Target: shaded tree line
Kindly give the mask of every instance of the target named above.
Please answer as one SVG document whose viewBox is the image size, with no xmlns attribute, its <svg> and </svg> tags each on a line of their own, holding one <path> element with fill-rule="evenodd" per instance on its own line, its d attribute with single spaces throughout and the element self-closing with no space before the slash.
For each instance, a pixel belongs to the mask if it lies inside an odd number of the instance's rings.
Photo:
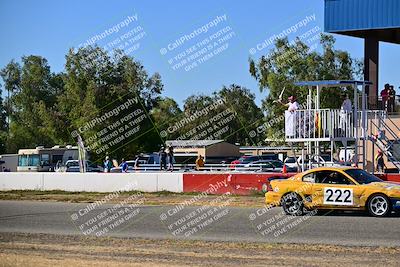
<svg viewBox="0 0 400 267">
<path fill-rule="evenodd" d="M 352 79 L 361 75 L 362 65 L 359 61 L 350 57 L 349 53 L 334 49 L 335 40 L 332 36 L 322 34 L 320 40 L 321 52 L 315 51 L 299 40 L 290 43 L 286 38 L 277 40 L 273 49 L 258 59 L 250 59 L 249 72 L 257 80 L 261 92 L 267 92 L 268 96 L 263 100 L 261 108 L 256 105 L 255 96 L 249 89 L 235 84 L 225 86 L 209 95 L 199 94 L 188 97 L 181 108 L 174 99 L 163 96 L 163 85 L 161 76 L 157 73 L 150 75 L 139 61 L 126 55 L 121 51 L 117 51 L 111 56 L 99 47 L 90 46 L 76 50 L 70 49 L 66 56 L 64 71 L 58 73 L 52 72 L 47 60 L 37 55 L 23 56 L 19 62 L 13 60 L 0 70 L 5 98 L 0 98 L 0 153 L 14 153 L 21 148 L 31 148 L 41 145 L 46 146 L 76 144 L 76 140 L 71 133 L 102 114 L 109 103 L 129 95 L 137 96 L 151 126 L 150 130 L 126 143 L 114 153 L 116 157 L 131 157 L 140 152 L 157 151 L 166 140 L 177 139 L 223 139 L 229 142 L 244 145 L 262 144 L 265 138 L 281 136 L 284 125 L 284 121 L 268 124 L 273 119 L 282 116 L 285 108 L 275 102 L 283 88 L 287 88 L 283 96 L 296 95 L 301 103 L 306 103 L 307 88 L 296 88 L 293 83 L 300 80 L 309 80 Z M 341 90 L 323 90 L 321 100 L 322 108 L 338 108 L 344 98 Z M 249 131 L 261 125 L 269 125 L 260 135 L 250 136 Z M 87 135 L 94 135 L 105 125 L 100 125 L 88 131 Z M 207 135 L 198 135 L 204 131 Z"/>
<path fill-rule="evenodd" d="M 49 147 L 56 145 L 76 144 L 77 140 L 71 133 L 84 126 L 96 117 L 101 116 L 108 104 L 118 99 L 122 99 L 127 95 L 133 95 L 138 97 L 149 121 L 152 126 L 146 133 L 123 145 L 114 153 L 116 157 L 131 157 L 140 152 L 148 152 L 157 151 L 162 144 L 168 139 L 178 138 L 198 125 L 226 109 L 228 105 L 235 115 L 235 119 L 229 122 L 229 131 L 223 135 L 229 142 L 242 144 L 248 142 L 246 132 L 246 126 L 263 119 L 263 114 L 254 102 L 255 96 L 247 89 L 237 85 L 226 86 L 209 96 L 203 95 L 193 95 L 185 100 L 182 109 L 172 98 L 162 97 L 163 87 L 161 76 L 157 73 L 150 75 L 139 61 L 126 55 L 121 51 L 117 51 L 111 56 L 99 47 L 88 46 L 75 51 L 71 49 L 66 56 L 65 70 L 58 73 L 52 72 L 47 60 L 43 57 L 35 55 L 23 56 L 19 62 L 13 60 L 0 70 L 0 75 L 3 81 L 2 88 L 5 92 L 5 98 L 0 100 L 0 153 L 15 153 L 21 148 L 33 148 L 39 145 Z M 162 130 L 200 110 L 219 99 L 224 99 L 225 106 L 206 113 L 202 116 L 171 133 L 160 135 Z M 87 136 L 94 134 L 105 125 L 99 125 L 87 132 Z"/>
</svg>

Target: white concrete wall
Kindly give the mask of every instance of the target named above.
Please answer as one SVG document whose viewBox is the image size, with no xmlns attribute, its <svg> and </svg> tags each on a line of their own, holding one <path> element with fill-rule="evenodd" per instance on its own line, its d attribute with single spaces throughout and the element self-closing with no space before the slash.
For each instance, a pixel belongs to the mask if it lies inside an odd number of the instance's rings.
<svg viewBox="0 0 400 267">
<path fill-rule="evenodd" d="M 127 191 L 134 190 L 149 192 L 165 191 L 178 192 L 183 192 L 183 173 L 84 173 L 33 173 L 0 173 L 0 190 L 52 190 L 75 191 L 98 192 L 111 192 L 119 190 Z"/>
<path fill-rule="evenodd" d="M 0 189 L 3 190 L 23 190 L 27 189 L 34 190 L 42 190 L 44 181 L 43 178 L 43 174 L 41 173 L 18 173 L 14 172 L 6 173 L 2 172 L 1 174 L 0 172 Z"/>
</svg>

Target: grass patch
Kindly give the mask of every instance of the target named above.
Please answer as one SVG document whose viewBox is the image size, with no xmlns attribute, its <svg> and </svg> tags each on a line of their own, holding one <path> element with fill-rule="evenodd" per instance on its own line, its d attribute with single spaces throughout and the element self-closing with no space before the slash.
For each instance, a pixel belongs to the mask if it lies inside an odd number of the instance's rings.
<svg viewBox="0 0 400 267">
<path fill-rule="evenodd" d="M 83 191 L 79 192 L 70 192 L 59 190 L 48 190 L 44 191 L 36 190 L 12 190 L 8 191 L 0 191 L 0 200 L 39 201 L 71 202 L 74 203 L 90 203 L 104 199 L 108 195 L 113 192 L 102 193 L 94 192 L 87 192 Z M 131 196 L 140 193 L 144 200 L 143 205 L 175 205 L 181 203 L 198 195 L 202 192 L 191 192 L 179 193 L 167 191 L 154 192 L 124 191 L 117 196 L 106 202 L 111 203 L 118 203 Z M 260 207 L 264 204 L 263 195 L 254 191 L 251 195 L 245 196 L 231 194 L 226 197 L 231 199 L 229 206 L 240 207 Z M 221 195 L 208 194 L 203 196 L 195 201 L 194 206 L 212 205 L 216 205 L 213 201 Z"/>
</svg>

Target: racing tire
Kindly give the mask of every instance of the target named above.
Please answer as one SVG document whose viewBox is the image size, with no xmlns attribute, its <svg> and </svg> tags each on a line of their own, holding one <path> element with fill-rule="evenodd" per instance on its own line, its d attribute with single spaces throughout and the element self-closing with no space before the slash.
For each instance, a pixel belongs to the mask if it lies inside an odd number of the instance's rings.
<svg viewBox="0 0 400 267">
<path fill-rule="evenodd" d="M 390 214 L 392 209 L 391 203 L 389 199 L 386 195 L 382 194 L 375 194 L 368 200 L 367 207 L 368 211 L 371 216 L 378 217 L 384 217 Z"/>
<path fill-rule="evenodd" d="M 282 207 L 285 214 L 293 216 L 300 216 L 304 214 L 304 204 L 302 198 L 296 193 L 293 192 L 286 194 L 282 197 L 281 204 Z"/>
</svg>

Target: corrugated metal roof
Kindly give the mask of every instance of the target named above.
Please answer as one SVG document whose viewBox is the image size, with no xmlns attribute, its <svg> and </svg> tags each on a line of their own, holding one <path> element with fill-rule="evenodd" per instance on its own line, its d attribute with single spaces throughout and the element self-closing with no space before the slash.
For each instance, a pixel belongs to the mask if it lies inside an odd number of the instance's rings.
<svg viewBox="0 0 400 267">
<path fill-rule="evenodd" d="M 179 147 L 206 147 L 215 144 L 220 143 L 225 141 L 223 140 L 170 140 L 166 141 L 166 143 L 167 146 Z"/>
<path fill-rule="evenodd" d="M 375 29 L 400 28 L 400 0 L 325 0 L 325 31 L 328 32 L 354 31 L 363 30 Z"/>
</svg>

